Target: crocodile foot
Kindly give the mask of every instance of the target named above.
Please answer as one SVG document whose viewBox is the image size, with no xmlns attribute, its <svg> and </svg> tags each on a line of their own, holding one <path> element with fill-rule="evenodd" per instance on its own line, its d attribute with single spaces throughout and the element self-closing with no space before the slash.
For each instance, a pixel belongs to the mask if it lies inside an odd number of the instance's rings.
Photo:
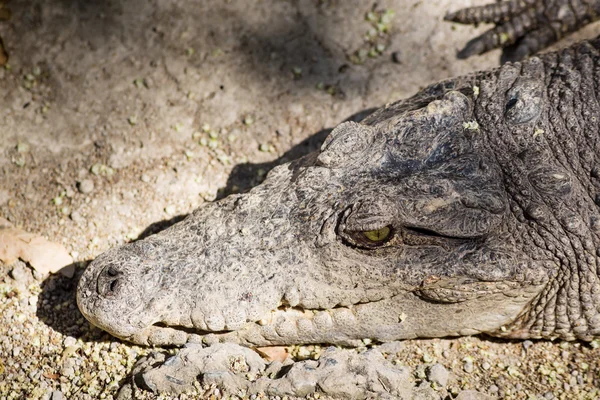
<svg viewBox="0 0 600 400">
<path fill-rule="evenodd" d="M 598 19 L 598 1 L 582 2 L 571 2 L 567 0 L 508 0 L 482 6 L 471 7 L 449 13 L 445 16 L 445 20 L 464 24 L 492 23 L 496 26 L 468 42 L 464 48 L 458 52 L 457 57 L 462 59 L 487 52 L 496 48 L 504 48 L 503 61 L 517 61 L 525 58 L 549 46 L 563 37 Z"/>
<path fill-rule="evenodd" d="M 337 398 L 349 398 L 358 399 L 376 396 L 378 398 L 411 399 L 414 384 L 409 368 L 393 364 L 387 360 L 379 349 L 372 349 L 359 353 L 355 351 L 331 347 L 325 350 L 318 360 L 291 361 L 266 363 L 254 350 L 232 343 L 218 343 L 205 348 L 198 344 L 187 345 L 176 355 L 165 360 L 164 354 L 153 353 L 141 359 L 134 369 L 134 375 L 129 385 L 122 388 L 118 398 L 130 398 L 133 390 L 148 389 L 156 393 L 182 393 L 194 390 L 195 385 L 214 385 L 231 394 L 239 394 L 262 393 L 274 396 L 305 396 L 318 392 Z"/>
</svg>

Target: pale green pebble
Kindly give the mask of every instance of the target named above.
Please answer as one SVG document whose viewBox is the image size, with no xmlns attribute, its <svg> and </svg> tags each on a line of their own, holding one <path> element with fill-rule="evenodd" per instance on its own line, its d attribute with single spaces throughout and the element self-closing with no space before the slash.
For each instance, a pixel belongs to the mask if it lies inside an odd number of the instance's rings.
<svg viewBox="0 0 600 400">
<path fill-rule="evenodd" d="M 268 152 L 270 147 L 268 143 L 262 143 L 264 144 L 260 144 L 259 149 L 262 152 Z"/>
<path fill-rule="evenodd" d="M 174 205 L 169 205 L 164 208 L 165 212 L 169 215 L 174 215 L 176 213 L 176 209 Z"/>
<path fill-rule="evenodd" d="M 542 365 L 538 368 L 538 372 L 542 375 L 546 376 L 550 375 L 551 372 L 549 368 L 548 368 L 544 365 Z"/>
<path fill-rule="evenodd" d="M 589 364 L 585 363 L 587 362 L 582 362 L 579 366 L 583 371 L 587 371 L 589 368 Z"/>
<path fill-rule="evenodd" d="M 301 359 L 310 357 L 310 351 L 307 347 L 301 346 L 298 348 L 297 357 Z"/>
<path fill-rule="evenodd" d="M 371 28 L 367 31 L 366 36 L 366 40 L 371 40 L 373 38 L 377 36 L 377 30 L 375 28 Z"/>
<path fill-rule="evenodd" d="M 367 346 L 371 344 L 372 343 L 372 339 L 367 338 L 363 338 L 362 340 L 363 344 L 367 345 Z"/>
<path fill-rule="evenodd" d="M 234 142 L 237 138 L 237 136 L 233 134 L 229 134 L 227 138 L 229 142 Z"/>
<path fill-rule="evenodd" d="M 174 124 L 173 128 L 177 133 L 178 131 L 178 133 L 182 131 L 184 127 L 184 124 L 180 123 L 175 123 L 177 124 Z"/>
<path fill-rule="evenodd" d="M 229 158 L 228 156 L 223 154 L 224 155 L 219 155 L 217 158 L 221 163 L 226 164 L 229 162 Z"/>
<path fill-rule="evenodd" d="M 508 42 L 509 38 L 509 35 L 506 33 L 500 33 L 499 37 L 500 41 L 500 44 L 504 44 L 504 43 Z"/>
<path fill-rule="evenodd" d="M 385 24 L 389 24 L 392 20 L 395 15 L 395 11 L 393 10 L 387 10 L 381 17 L 380 21 Z"/>
<path fill-rule="evenodd" d="M 54 204 L 58 206 L 62 205 L 63 201 L 62 197 L 58 196 L 56 197 L 52 200 Z"/>
<path fill-rule="evenodd" d="M 186 49 L 186 54 L 188 57 L 192 56 L 195 52 L 196 51 L 192 48 L 190 47 Z"/>
<path fill-rule="evenodd" d="M 540 128 L 536 128 L 534 132 L 534 137 L 542 134 L 545 132 L 544 130 Z"/>
<path fill-rule="evenodd" d="M 371 48 L 368 53 L 368 56 L 372 58 L 377 57 L 379 54 L 375 48 Z"/>
<path fill-rule="evenodd" d="M 201 146 L 207 146 L 208 144 L 208 139 L 204 137 L 202 137 L 199 142 Z"/>
<path fill-rule="evenodd" d="M 204 125 L 203 123 L 201 130 L 202 128 L 202 131 L 206 133 L 210 132 L 211 128 L 210 130 L 210 125 L 206 123 Z"/>
<path fill-rule="evenodd" d="M 246 116 L 243 121 L 244 124 L 248 126 L 252 125 L 254 122 L 254 118 L 251 116 Z"/>
<path fill-rule="evenodd" d="M 596 349 L 600 348 L 600 340 L 596 339 L 590 342 L 590 346 L 594 349 Z"/>
<path fill-rule="evenodd" d="M 61 209 L 62 214 L 66 215 L 70 214 L 70 208 L 67 206 L 66 206 Z"/>
<path fill-rule="evenodd" d="M 202 138 L 203 134 L 201 132 L 197 131 L 195 131 L 192 135 L 192 139 L 194 140 L 198 140 Z"/>
<path fill-rule="evenodd" d="M 35 79 L 34 75 L 30 74 L 26 74 L 25 77 L 26 80 L 31 82 L 35 80 Z"/>
<path fill-rule="evenodd" d="M 218 140 L 214 139 L 211 139 L 208 143 L 208 147 L 212 149 L 219 147 L 219 143 Z"/>
<path fill-rule="evenodd" d="M 521 375 L 518 369 L 514 367 L 508 367 L 507 370 L 508 374 L 513 377 L 516 377 L 521 376 Z"/>
<path fill-rule="evenodd" d="M 477 86 L 473 86 L 473 92 L 474 96 L 478 96 L 480 92 L 480 88 Z"/>
<path fill-rule="evenodd" d="M 145 79 L 141 78 L 136 78 L 133 83 L 137 87 L 135 88 L 141 89 L 139 88 L 147 87 L 147 83 L 146 83 Z"/>
<path fill-rule="evenodd" d="M 185 156 L 186 156 L 188 160 L 193 158 L 194 157 L 194 153 L 192 151 L 188 150 L 185 151 Z"/>
<path fill-rule="evenodd" d="M 219 135 L 218 134 L 216 131 L 212 131 L 209 133 L 209 137 L 212 139 L 217 139 Z"/>
<path fill-rule="evenodd" d="M 430 355 L 428 353 L 424 353 L 422 357 L 423 362 L 428 363 L 430 363 L 434 361 L 434 358 Z"/>
<path fill-rule="evenodd" d="M 295 77 L 298 77 L 302 76 L 302 68 L 298 67 L 294 67 L 293 66 L 292 71 Z"/>
<path fill-rule="evenodd" d="M 323 82 L 320 82 L 316 84 L 316 88 L 319 90 L 323 90 L 325 86 Z"/>
<path fill-rule="evenodd" d="M 28 144 L 24 142 L 19 142 L 16 147 L 17 152 L 21 153 L 25 153 L 29 151 L 29 144 Z"/>
<path fill-rule="evenodd" d="M 132 126 L 135 126 L 137 123 L 137 116 L 131 116 L 127 118 L 128 123 Z"/>
<path fill-rule="evenodd" d="M 370 11 L 366 13 L 365 18 L 367 21 L 372 22 L 376 22 L 378 18 L 377 19 L 377 15 L 372 11 Z"/>
<path fill-rule="evenodd" d="M 40 67 L 36 65 L 36 67 L 35 65 L 32 71 L 33 75 L 38 76 L 42 75 L 41 74 L 41 69 Z"/>
<path fill-rule="evenodd" d="M 377 44 L 376 47 L 376 51 L 380 53 L 383 53 L 385 49 L 385 45 L 383 44 Z"/>
</svg>

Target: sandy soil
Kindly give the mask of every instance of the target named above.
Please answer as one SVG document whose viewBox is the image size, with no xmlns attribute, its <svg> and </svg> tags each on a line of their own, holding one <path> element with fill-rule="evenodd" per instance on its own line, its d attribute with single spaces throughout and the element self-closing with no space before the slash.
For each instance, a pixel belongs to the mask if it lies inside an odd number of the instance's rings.
<svg viewBox="0 0 600 400">
<path fill-rule="evenodd" d="M 376 11 L 394 10 L 389 32 L 380 36 L 375 45 L 365 38 L 374 25 L 364 18 L 374 5 L 372 1 L 346 0 L 197 1 L 119 0 L 14 0 L 8 4 L 13 14 L 11 20 L 0 23 L 0 35 L 10 56 L 9 66 L 0 69 L 0 215 L 19 227 L 65 245 L 77 263 L 73 279 L 59 274 L 46 280 L 22 266 L 0 266 L 0 399 L 27 398 L 112 398 L 143 348 L 123 344 L 89 325 L 77 311 L 73 295 L 79 270 L 102 251 L 156 230 L 207 201 L 256 185 L 271 167 L 316 149 L 330 128 L 357 113 L 409 95 L 433 81 L 498 65 L 499 52 L 465 61 L 455 60 L 456 49 L 481 30 L 440 22 L 446 10 L 486 1 L 449 0 L 426 2 L 412 0 L 378 1 Z M 444 392 L 453 395 L 466 388 L 505 398 L 599 398 L 600 351 L 595 343 L 505 342 L 476 337 L 451 340 L 424 340 L 407 342 L 397 356 L 414 371 L 415 383 L 427 382 L 426 366 L 441 362 L 452 374 Z M 598 27 L 590 26 L 581 36 L 591 37 Z M 373 52 L 358 64 L 356 57 Z M 215 395 L 214 387 L 204 393 Z"/>
</svg>

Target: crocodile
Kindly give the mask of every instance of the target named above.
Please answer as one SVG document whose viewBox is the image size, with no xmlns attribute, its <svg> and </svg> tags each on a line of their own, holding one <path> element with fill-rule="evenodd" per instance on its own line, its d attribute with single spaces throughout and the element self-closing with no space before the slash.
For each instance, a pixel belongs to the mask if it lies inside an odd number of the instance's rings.
<svg viewBox="0 0 600 400">
<path fill-rule="evenodd" d="M 412 97 L 386 105 L 359 122 L 344 121 L 329 134 L 319 151 L 272 169 L 263 183 L 246 193 L 233 195 L 199 208 L 182 221 L 157 234 L 101 253 L 86 269 L 78 286 L 77 301 L 82 314 L 93 324 L 121 339 L 144 345 L 185 345 L 188 356 L 169 363 L 170 379 L 163 381 L 146 372 L 146 386 L 163 391 L 199 374 L 194 368 L 185 379 L 173 378 L 200 357 L 204 350 L 189 345 L 203 341 L 220 352 L 225 342 L 248 347 L 315 343 L 349 346 L 422 337 L 441 337 L 479 334 L 518 339 L 535 338 L 589 341 L 600 336 L 600 103 L 597 98 L 600 66 L 600 37 L 554 52 L 430 85 Z M 468 23 L 495 21 L 497 27 L 470 42 L 458 55 L 464 57 L 499 47 L 510 49 L 513 56 L 525 57 L 596 18 L 600 2 L 512 1 L 450 13 L 446 19 Z M 272 393 L 306 394 L 280 388 Z"/>
</svg>

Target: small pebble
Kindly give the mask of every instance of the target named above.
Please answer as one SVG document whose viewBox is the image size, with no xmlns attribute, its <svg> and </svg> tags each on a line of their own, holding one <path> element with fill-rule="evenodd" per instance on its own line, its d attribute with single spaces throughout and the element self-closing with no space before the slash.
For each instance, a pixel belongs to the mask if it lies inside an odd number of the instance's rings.
<svg viewBox="0 0 600 400">
<path fill-rule="evenodd" d="M 435 364 L 429 368 L 428 373 L 428 381 L 436 383 L 440 386 L 445 387 L 447 384 L 449 377 L 449 373 L 447 369 L 443 365 L 439 364 Z"/>
<path fill-rule="evenodd" d="M 487 371 L 487 369 L 488 371 L 491 367 L 490 363 L 486 362 L 485 362 L 482 364 L 482 368 Z"/>
<path fill-rule="evenodd" d="M 18 282 L 26 282 L 29 278 L 31 276 L 31 272 L 30 271 L 23 263 L 20 262 L 15 265 L 15 267 L 11 270 L 10 274 L 13 279 Z"/>
<path fill-rule="evenodd" d="M 75 270 L 75 265 L 73 264 L 71 264 L 64 267 L 59 271 L 61 275 L 62 275 L 68 278 L 72 278 L 74 276 Z"/>
<path fill-rule="evenodd" d="M 463 367 L 463 370 L 468 373 L 472 373 L 474 370 L 474 366 L 472 362 L 466 362 Z"/>
<path fill-rule="evenodd" d="M 533 344 L 533 342 L 529 340 L 525 340 L 522 344 L 523 347 L 526 352 Z"/>
<path fill-rule="evenodd" d="M 78 189 L 81 193 L 86 194 L 93 192 L 94 188 L 94 183 L 92 180 L 88 179 L 84 179 L 77 184 Z"/>
<path fill-rule="evenodd" d="M 62 400 L 64 399 L 63 395 L 61 391 L 53 391 L 51 395 L 51 400 Z"/>
<path fill-rule="evenodd" d="M 169 215 L 175 215 L 176 211 L 176 209 L 174 205 L 169 205 L 165 207 L 165 212 Z"/>
<path fill-rule="evenodd" d="M 81 223 L 85 222 L 85 220 L 79 211 L 72 211 L 70 215 L 71 220 L 72 220 L 77 223 Z"/>
<path fill-rule="evenodd" d="M 63 343 L 65 347 L 72 346 L 73 346 L 76 344 L 76 340 L 74 337 L 68 336 L 64 339 Z"/>
</svg>

